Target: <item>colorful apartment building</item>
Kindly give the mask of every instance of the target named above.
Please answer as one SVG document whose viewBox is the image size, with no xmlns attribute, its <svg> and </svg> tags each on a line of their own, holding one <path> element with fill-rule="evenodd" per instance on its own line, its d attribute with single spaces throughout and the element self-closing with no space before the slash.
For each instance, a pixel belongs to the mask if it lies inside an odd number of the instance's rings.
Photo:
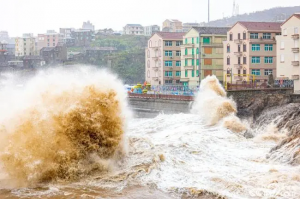
<svg viewBox="0 0 300 199">
<path fill-rule="evenodd" d="M 183 32 L 183 27 L 182 22 L 176 19 L 167 19 L 163 22 L 162 31 L 167 32 Z"/>
<path fill-rule="evenodd" d="M 180 81 L 181 73 L 181 50 L 180 46 L 182 45 L 182 41 L 184 33 L 168 32 L 156 32 L 148 41 L 148 46 L 145 51 L 146 56 L 145 61 L 145 77 L 146 81 L 152 85 L 182 85 Z"/>
<path fill-rule="evenodd" d="M 281 29 L 282 35 L 276 36 L 277 46 L 277 78 L 281 79 L 285 79 L 294 80 L 294 89 L 295 93 L 300 93 L 300 82 L 299 78 L 300 74 L 300 68 L 299 60 L 300 54 L 299 50 L 300 44 L 299 36 L 300 26 L 300 13 L 298 14 L 294 14 L 281 25 Z"/>
<path fill-rule="evenodd" d="M 184 85 L 189 86 L 195 86 L 199 85 L 199 81 L 203 79 L 209 75 L 215 75 L 222 83 L 223 79 L 223 41 L 226 40 L 226 35 L 229 28 L 225 27 L 194 27 L 183 36 L 183 44 L 181 47 L 181 81 Z M 200 70 L 201 74 L 200 78 L 199 72 Z M 199 66 L 201 66 L 199 71 Z"/>
<path fill-rule="evenodd" d="M 55 30 L 48 30 L 47 33 L 43 34 L 38 34 L 37 48 L 38 52 L 38 54 L 40 50 L 45 47 L 53 47 L 57 46 L 58 43 L 63 41 L 63 35 L 54 31 Z"/>
<path fill-rule="evenodd" d="M 268 76 L 272 73 L 275 78 L 276 76 L 276 43 L 275 36 L 281 34 L 280 23 L 272 22 L 238 22 L 227 32 L 227 40 L 223 42 L 224 54 L 224 71 L 226 71 L 226 79 L 229 81 L 234 83 L 239 82 L 250 81 L 254 79 L 254 77 L 256 81 L 261 81 L 263 82 L 268 80 Z"/>
<path fill-rule="evenodd" d="M 29 34 L 23 34 L 23 37 L 16 37 L 15 40 L 15 56 L 18 57 L 22 57 L 28 55 L 36 55 L 36 51 L 35 38 L 32 33 L 27 33 Z"/>
</svg>

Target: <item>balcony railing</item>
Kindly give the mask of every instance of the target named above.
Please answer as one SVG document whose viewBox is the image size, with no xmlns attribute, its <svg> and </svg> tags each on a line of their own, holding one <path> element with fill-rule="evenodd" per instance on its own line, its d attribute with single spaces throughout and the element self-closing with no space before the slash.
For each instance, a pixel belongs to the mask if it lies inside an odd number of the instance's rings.
<svg viewBox="0 0 300 199">
<path fill-rule="evenodd" d="M 295 53 L 299 53 L 299 47 L 294 47 L 296 48 L 292 48 L 292 52 Z"/>
<path fill-rule="evenodd" d="M 299 66 L 299 61 L 292 61 L 292 66 Z"/>
<path fill-rule="evenodd" d="M 194 68 L 194 66 L 190 65 L 186 66 L 183 67 L 186 69 L 188 69 L 193 70 Z"/>
<path fill-rule="evenodd" d="M 236 64 L 233 66 L 237 69 L 242 69 L 242 64 Z"/>
<path fill-rule="evenodd" d="M 242 56 L 242 52 L 235 52 L 233 53 L 237 56 Z"/>
<path fill-rule="evenodd" d="M 216 46 L 220 47 L 224 45 L 221 43 L 201 43 L 202 46 L 213 46 L 211 47 Z"/>
<path fill-rule="evenodd" d="M 196 45 L 195 44 L 189 43 L 187 44 L 180 45 L 182 46 L 180 47 L 192 48 Z"/>
<path fill-rule="evenodd" d="M 195 55 L 189 54 L 187 55 L 182 56 L 185 58 L 189 58 L 192 59 L 196 56 Z"/>
<path fill-rule="evenodd" d="M 241 44 L 242 42 L 242 40 L 241 39 L 237 39 L 233 41 L 237 44 Z"/>
<path fill-rule="evenodd" d="M 299 39 L 299 33 L 297 34 L 295 34 L 290 37 L 293 37 L 291 38 L 295 40 Z"/>
<path fill-rule="evenodd" d="M 292 75 L 292 80 L 299 80 L 299 75 Z"/>
</svg>

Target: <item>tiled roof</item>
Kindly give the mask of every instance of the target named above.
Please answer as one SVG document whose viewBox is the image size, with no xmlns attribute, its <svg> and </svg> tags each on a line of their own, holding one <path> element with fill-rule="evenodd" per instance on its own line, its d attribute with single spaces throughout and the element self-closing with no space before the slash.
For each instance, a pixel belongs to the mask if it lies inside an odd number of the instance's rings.
<svg viewBox="0 0 300 199">
<path fill-rule="evenodd" d="M 296 13 L 296 14 L 293 15 L 300 19 L 300 13 Z"/>
<path fill-rule="evenodd" d="M 198 34 L 211 34 L 222 35 L 226 35 L 228 31 L 231 28 L 227 27 L 194 27 L 192 28 L 196 30 L 200 33 Z"/>
<path fill-rule="evenodd" d="M 158 35 L 163 39 L 172 39 L 176 40 L 179 39 L 183 39 L 183 36 L 186 34 L 182 32 L 156 32 L 157 36 Z"/>
<path fill-rule="evenodd" d="M 296 13 L 292 15 L 283 23 L 280 25 L 282 26 L 294 16 L 298 18 L 299 20 L 300 18 L 300 13 Z"/>
<path fill-rule="evenodd" d="M 236 23 L 238 23 L 245 27 L 248 31 L 276 31 L 281 32 L 281 24 L 283 23 L 273 22 L 246 22 L 240 21 Z"/>
</svg>

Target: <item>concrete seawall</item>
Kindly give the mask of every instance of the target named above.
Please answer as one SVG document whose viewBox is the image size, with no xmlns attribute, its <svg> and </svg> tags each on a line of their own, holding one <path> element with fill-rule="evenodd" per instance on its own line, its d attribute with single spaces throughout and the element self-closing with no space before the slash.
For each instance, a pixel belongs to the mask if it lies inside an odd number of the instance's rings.
<svg viewBox="0 0 300 199">
<path fill-rule="evenodd" d="M 250 90 L 228 91 L 227 93 L 228 97 L 231 97 L 237 104 L 238 111 L 239 116 L 251 117 L 255 118 L 263 109 L 271 107 L 278 106 L 292 102 L 296 103 L 300 103 L 300 95 L 292 95 L 293 91 L 292 89 L 265 89 L 263 90 Z M 167 96 L 163 98 L 161 95 L 158 99 L 150 95 L 148 99 L 146 94 L 140 97 L 138 95 L 129 96 L 129 103 L 132 109 L 137 117 L 154 117 L 161 113 L 170 114 L 189 113 L 193 103 L 193 98 L 183 98 L 183 100 L 175 98 L 173 99 Z"/>
</svg>

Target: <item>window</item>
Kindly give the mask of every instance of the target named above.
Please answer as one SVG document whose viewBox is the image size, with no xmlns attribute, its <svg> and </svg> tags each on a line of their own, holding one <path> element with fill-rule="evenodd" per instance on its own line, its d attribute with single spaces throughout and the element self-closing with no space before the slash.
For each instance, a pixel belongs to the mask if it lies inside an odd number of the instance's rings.
<svg viewBox="0 0 300 199">
<path fill-rule="evenodd" d="M 188 43 L 188 39 L 186 37 L 185 39 L 185 44 L 187 44 Z"/>
<path fill-rule="evenodd" d="M 192 44 L 194 44 L 194 38 L 192 38 Z"/>
<path fill-rule="evenodd" d="M 243 68 L 243 74 L 246 75 L 247 73 L 247 69 L 245 68 Z"/>
<path fill-rule="evenodd" d="M 176 80 L 176 84 L 179 84 L 180 82 L 180 80 Z"/>
<path fill-rule="evenodd" d="M 176 56 L 181 56 L 181 51 L 176 51 Z"/>
<path fill-rule="evenodd" d="M 148 60 L 147 62 L 147 66 L 149 69 L 150 65 L 150 60 Z"/>
<path fill-rule="evenodd" d="M 204 37 L 203 40 L 204 45 L 205 44 L 209 44 L 210 42 L 210 37 Z"/>
<path fill-rule="evenodd" d="M 181 61 L 176 61 L 176 66 L 179 67 L 181 66 Z"/>
<path fill-rule="evenodd" d="M 192 77 L 195 77 L 195 72 L 196 71 L 192 70 Z"/>
<path fill-rule="evenodd" d="M 281 55 L 280 60 L 282 63 L 286 60 L 285 59 L 284 55 Z"/>
<path fill-rule="evenodd" d="M 150 58 L 150 51 L 148 49 L 147 53 L 147 57 Z"/>
<path fill-rule="evenodd" d="M 198 58 L 196 62 L 197 66 L 199 66 L 199 60 Z"/>
<path fill-rule="evenodd" d="M 199 70 L 196 71 L 196 76 L 199 77 Z"/>
<path fill-rule="evenodd" d="M 243 35 L 243 40 L 246 40 L 246 32 L 244 32 Z"/>
<path fill-rule="evenodd" d="M 171 71 L 165 71 L 165 77 L 172 77 L 173 76 L 173 72 Z"/>
<path fill-rule="evenodd" d="M 186 47 L 185 51 L 185 55 L 188 55 L 188 49 Z"/>
<path fill-rule="evenodd" d="M 152 47 L 152 41 L 149 41 L 149 47 Z"/>
<path fill-rule="evenodd" d="M 285 48 L 284 41 L 281 41 L 281 49 L 284 49 Z"/>
<path fill-rule="evenodd" d="M 246 44 L 243 44 L 243 52 L 246 52 L 246 48 L 247 48 Z"/>
<path fill-rule="evenodd" d="M 263 33 L 263 39 L 271 39 L 271 33 Z"/>
<path fill-rule="evenodd" d="M 273 74 L 273 70 L 271 69 L 265 69 L 264 71 L 264 75 L 267 76 Z"/>
<path fill-rule="evenodd" d="M 165 56 L 168 57 L 172 57 L 173 55 L 172 51 L 165 51 Z"/>
<path fill-rule="evenodd" d="M 252 57 L 252 63 L 257 63 L 255 64 L 260 63 L 260 57 Z"/>
<path fill-rule="evenodd" d="M 172 67 L 172 61 L 165 61 L 165 66 L 168 67 Z"/>
<path fill-rule="evenodd" d="M 194 47 L 192 50 L 192 55 L 194 55 Z"/>
<path fill-rule="evenodd" d="M 188 66 L 188 61 L 189 60 L 185 59 L 185 66 Z"/>
<path fill-rule="evenodd" d="M 180 77 L 181 75 L 181 71 L 176 71 L 176 77 Z"/>
<path fill-rule="evenodd" d="M 243 57 L 243 64 L 247 64 L 247 57 Z"/>
<path fill-rule="evenodd" d="M 192 66 L 196 65 L 195 64 L 195 60 L 193 58 L 192 60 Z"/>
<path fill-rule="evenodd" d="M 273 57 L 265 57 L 264 60 L 264 62 L 268 64 L 272 64 L 273 62 Z"/>
<path fill-rule="evenodd" d="M 250 39 L 258 39 L 258 33 L 250 33 Z"/>
<path fill-rule="evenodd" d="M 260 69 L 252 69 L 252 75 L 260 76 Z"/>
<path fill-rule="evenodd" d="M 234 34 L 230 33 L 230 41 L 233 41 L 233 35 Z"/>
<path fill-rule="evenodd" d="M 284 29 L 283 31 L 283 35 L 286 36 L 287 36 L 287 29 Z"/>
<path fill-rule="evenodd" d="M 150 78 L 150 71 L 148 69 L 147 73 L 147 77 Z"/>
<path fill-rule="evenodd" d="M 273 51 L 273 44 L 265 44 L 265 51 Z"/>
<path fill-rule="evenodd" d="M 227 45 L 227 53 L 230 53 L 230 47 L 231 46 Z"/>
<path fill-rule="evenodd" d="M 181 46 L 182 45 L 182 41 L 176 41 L 176 46 Z"/>
<path fill-rule="evenodd" d="M 165 84 L 172 84 L 172 80 L 165 80 Z"/>
<path fill-rule="evenodd" d="M 188 77 L 188 70 L 185 70 L 185 77 Z"/>
<path fill-rule="evenodd" d="M 197 37 L 197 44 L 199 44 L 199 37 Z"/>
<path fill-rule="evenodd" d="M 238 40 L 240 40 L 240 33 L 238 33 Z"/>
<path fill-rule="evenodd" d="M 165 46 L 172 46 L 172 41 L 165 41 Z"/>
<path fill-rule="evenodd" d="M 260 51 L 260 44 L 252 44 L 252 51 Z"/>
<path fill-rule="evenodd" d="M 295 27 L 294 30 L 294 34 L 298 34 L 299 32 L 298 31 L 298 27 Z"/>
<path fill-rule="evenodd" d="M 227 57 L 227 65 L 230 65 L 230 57 Z"/>
<path fill-rule="evenodd" d="M 196 53 L 198 56 L 199 52 L 199 48 L 196 49 Z"/>
</svg>

